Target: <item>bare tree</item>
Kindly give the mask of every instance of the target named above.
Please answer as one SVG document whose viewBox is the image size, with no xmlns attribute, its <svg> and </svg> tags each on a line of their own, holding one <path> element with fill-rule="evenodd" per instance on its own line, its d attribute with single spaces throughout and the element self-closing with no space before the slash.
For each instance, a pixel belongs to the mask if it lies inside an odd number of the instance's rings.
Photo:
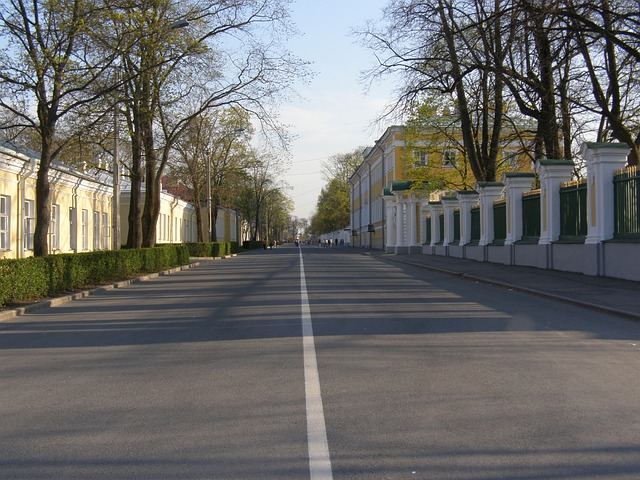
<svg viewBox="0 0 640 480">
<path fill-rule="evenodd" d="M 640 15 L 637 2 L 604 0 L 600 2 L 576 2 L 568 0 L 555 13 L 561 18 L 565 19 L 575 38 L 575 43 L 583 61 L 583 66 L 589 80 L 592 95 L 585 98 L 576 97 L 575 101 L 601 117 L 598 139 L 603 142 L 611 138 L 627 144 L 631 149 L 628 161 L 628 165 L 638 165 L 640 158 L 640 123 L 636 120 L 640 114 L 640 98 L 637 93 L 640 86 Z"/>
<path fill-rule="evenodd" d="M 173 147 L 179 152 L 180 162 L 171 166 L 174 172 L 183 172 L 181 176 L 187 185 L 192 188 L 198 223 L 198 241 L 205 241 L 202 226 L 206 225 L 213 241 L 217 238 L 216 224 L 218 208 L 223 207 L 236 208 L 234 195 L 235 191 L 232 187 L 230 177 L 243 171 L 246 163 L 245 141 L 251 137 L 253 130 L 246 112 L 237 108 L 222 111 L 212 110 L 192 119 Z M 206 216 L 206 224 L 200 207 L 205 199 L 209 210 Z"/>
<path fill-rule="evenodd" d="M 4 127 L 30 130 L 37 135 L 39 142 L 40 159 L 36 182 L 36 223 L 34 235 L 34 256 L 48 256 L 48 233 L 50 222 L 50 189 L 49 172 L 52 161 L 59 155 L 65 144 L 58 134 L 59 121 L 82 106 L 94 101 L 105 93 L 105 89 L 96 89 L 98 81 L 114 60 L 112 55 L 97 55 L 94 49 L 93 34 L 100 30 L 100 22 L 110 11 L 105 4 L 75 0 L 57 2 L 13 0 L 0 5 L 0 39 L 7 44 L 0 65 L 0 109 L 10 113 L 12 122 Z"/>
<path fill-rule="evenodd" d="M 499 142 L 504 116 L 504 89 L 502 71 L 505 54 L 505 45 L 511 41 L 501 9 L 501 0 L 478 2 L 462 0 L 400 0 L 392 3 L 386 11 L 386 25 L 381 28 L 371 25 L 361 35 L 376 56 L 379 65 L 367 74 L 369 79 L 396 73 L 403 75 L 403 87 L 393 108 L 408 112 L 426 96 L 444 96 L 454 101 L 465 151 L 472 171 L 478 181 L 494 181 L 496 176 L 496 164 L 499 154 Z"/>
<path fill-rule="evenodd" d="M 265 211 L 270 197 L 274 191 L 282 191 L 278 184 L 276 179 L 281 172 L 281 163 L 273 154 L 264 154 L 259 156 L 254 153 L 252 158 L 247 165 L 242 180 L 242 189 L 238 197 L 238 207 L 242 215 L 250 225 L 250 239 L 255 241 L 260 239 L 265 240 L 268 233 L 265 223 Z"/>
<path fill-rule="evenodd" d="M 365 147 L 359 147 L 348 153 L 333 155 L 326 161 L 322 161 L 323 171 L 323 176 L 326 181 L 329 181 L 334 178 L 337 178 L 346 185 L 349 179 L 358 166 L 362 163 Z"/>
<path fill-rule="evenodd" d="M 152 246 L 155 242 L 155 227 L 159 213 L 160 183 L 175 143 L 191 120 L 209 109 L 232 106 L 244 109 L 260 121 L 263 126 L 277 132 L 280 127 L 269 108 L 273 100 L 289 91 L 293 78 L 304 73 L 304 63 L 293 57 L 281 47 L 279 40 L 289 32 L 287 0 L 233 0 L 204 3 L 194 2 L 143 2 L 130 5 L 133 13 L 126 18 L 133 24 L 128 29 L 139 32 L 138 43 L 131 49 L 122 53 L 127 91 L 126 102 L 133 148 L 132 189 L 139 191 L 142 165 L 144 164 L 145 195 L 143 212 L 130 212 L 130 222 L 134 223 L 128 246 Z M 178 32 L 170 31 L 177 18 L 188 19 L 189 27 Z M 136 225 L 141 225 L 141 232 L 136 233 Z M 132 207 L 138 208 L 132 198 Z"/>
</svg>

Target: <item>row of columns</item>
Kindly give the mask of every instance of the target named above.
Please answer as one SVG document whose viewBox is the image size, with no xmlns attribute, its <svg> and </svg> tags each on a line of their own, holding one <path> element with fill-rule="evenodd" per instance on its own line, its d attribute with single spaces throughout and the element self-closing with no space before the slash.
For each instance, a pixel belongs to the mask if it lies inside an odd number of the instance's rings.
<svg viewBox="0 0 640 480">
<path fill-rule="evenodd" d="M 387 240 L 385 248 L 387 252 L 394 253 L 409 253 L 421 247 L 418 237 L 418 207 L 419 201 L 414 192 L 400 190 L 384 197 L 385 201 L 386 224 Z"/>
<path fill-rule="evenodd" d="M 507 210 L 507 229 L 505 245 L 510 245 L 522 239 L 522 194 L 532 188 L 534 173 L 510 172 L 503 174 L 502 182 L 478 182 L 475 191 L 458 191 L 455 196 L 444 196 L 440 202 L 428 203 L 424 209 L 424 217 L 431 216 L 432 246 L 442 241 L 444 247 L 454 242 L 454 210 L 460 209 L 460 234 L 459 245 L 465 245 L 471 242 L 471 210 L 474 205 L 480 206 L 480 236 L 479 245 L 490 245 L 494 239 L 493 204 L 504 196 Z M 587 207 L 588 231 L 585 244 L 596 244 L 614 237 L 614 209 L 613 176 L 615 171 L 625 167 L 629 150 L 627 144 L 584 143 L 581 149 L 587 167 Z M 560 188 L 562 183 L 571 180 L 575 166 L 572 161 L 556 160 L 543 160 L 536 163 L 536 171 L 540 180 L 541 231 L 538 244 L 549 244 L 558 240 L 560 236 Z M 440 232 L 439 216 L 444 212 L 444 232 Z"/>
</svg>

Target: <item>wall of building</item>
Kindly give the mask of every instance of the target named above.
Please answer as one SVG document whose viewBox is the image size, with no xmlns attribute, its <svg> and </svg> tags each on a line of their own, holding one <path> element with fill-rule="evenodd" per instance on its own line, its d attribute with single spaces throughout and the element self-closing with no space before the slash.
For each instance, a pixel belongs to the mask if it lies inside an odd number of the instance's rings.
<svg viewBox="0 0 640 480">
<path fill-rule="evenodd" d="M 50 254 L 82 252 L 111 249 L 113 225 L 112 212 L 113 184 L 111 174 L 94 170 L 82 171 L 54 162 L 50 171 L 51 194 L 50 198 L 52 219 L 49 235 Z M 0 258 L 25 258 L 33 255 L 33 234 L 35 227 L 36 180 L 39 158 L 37 153 L 0 142 Z M 171 243 L 194 242 L 197 238 L 197 225 L 194 205 L 162 191 L 160 213 L 156 227 L 156 243 Z M 221 208 L 218 217 L 218 241 L 241 241 L 241 221 L 235 211 Z M 121 243 L 125 244 L 127 239 L 130 192 L 123 186 L 120 202 Z"/>
</svg>

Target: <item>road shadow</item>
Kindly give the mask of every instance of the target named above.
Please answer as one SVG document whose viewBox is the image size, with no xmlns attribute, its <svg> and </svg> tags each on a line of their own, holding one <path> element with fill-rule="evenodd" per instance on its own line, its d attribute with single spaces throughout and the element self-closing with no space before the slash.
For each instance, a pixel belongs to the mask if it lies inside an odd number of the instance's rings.
<svg viewBox="0 0 640 480">
<path fill-rule="evenodd" d="M 297 337 L 301 335 L 300 314 L 300 270 L 299 249 L 291 247 L 277 248 L 250 252 L 229 260 L 204 262 L 201 266 L 92 296 L 0 323 L 0 350 L 44 348 L 94 347 Z M 347 248 L 303 247 L 303 257 L 315 336 L 420 335 L 451 333 L 581 331 L 587 338 L 640 340 L 640 324 L 585 311 L 578 315 L 572 307 L 486 285 L 476 285 L 442 274 L 431 272 L 408 265 L 388 263 Z M 544 303 L 556 313 L 553 317 L 538 314 Z"/>
</svg>

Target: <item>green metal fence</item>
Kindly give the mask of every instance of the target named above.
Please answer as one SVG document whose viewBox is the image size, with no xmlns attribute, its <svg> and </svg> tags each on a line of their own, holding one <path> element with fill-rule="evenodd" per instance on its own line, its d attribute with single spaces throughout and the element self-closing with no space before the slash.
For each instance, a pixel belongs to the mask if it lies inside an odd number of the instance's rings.
<svg viewBox="0 0 640 480">
<path fill-rule="evenodd" d="M 540 189 L 525 192 L 522 196 L 522 220 L 523 224 L 522 239 L 523 242 L 533 242 L 537 243 L 539 239 L 541 230 L 541 217 L 540 194 Z"/>
<path fill-rule="evenodd" d="M 494 237 L 493 244 L 499 245 L 500 244 L 504 244 L 506 237 L 506 200 L 502 199 L 497 201 L 493 203 L 494 223 Z"/>
<path fill-rule="evenodd" d="M 444 212 L 443 212 L 439 214 L 439 227 L 440 233 L 439 238 L 438 238 L 436 243 L 441 245 L 444 241 L 444 237 L 445 219 Z"/>
<path fill-rule="evenodd" d="M 614 238 L 625 240 L 640 240 L 640 173 L 638 167 L 629 167 L 615 173 L 614 178 Z"/>
<path fill-rule="evenodd" d="M 426 236 L 425 246 L 426 245 L 430 245 L 431 243 L 432 238 L 432 234 L 431 217 L 430 216 L 426 218 L 425 230 Z"/>
<path fill-rule="evenodd" d="M 582 181 L 575 181 L 563 183 L 560 189 L 560 241 L 583 242 L 587 234 L 587 185 L 586 180 Z"/>
<path fill-rule="evenodd" d="M 475 206 L 471 208 L 471 234 L 470 243 L 478 243 L 480 239 L 481 235 L 480 209 L 479 206 Z"/>
<path fill-rule="evenodd" d="M 460 243 L 461 230 L 460 225 L 460 211 L 459 209 L 455 209 L 453 213 L 453 237 L 452 244 L 457 245 Z"/>
</svg>

